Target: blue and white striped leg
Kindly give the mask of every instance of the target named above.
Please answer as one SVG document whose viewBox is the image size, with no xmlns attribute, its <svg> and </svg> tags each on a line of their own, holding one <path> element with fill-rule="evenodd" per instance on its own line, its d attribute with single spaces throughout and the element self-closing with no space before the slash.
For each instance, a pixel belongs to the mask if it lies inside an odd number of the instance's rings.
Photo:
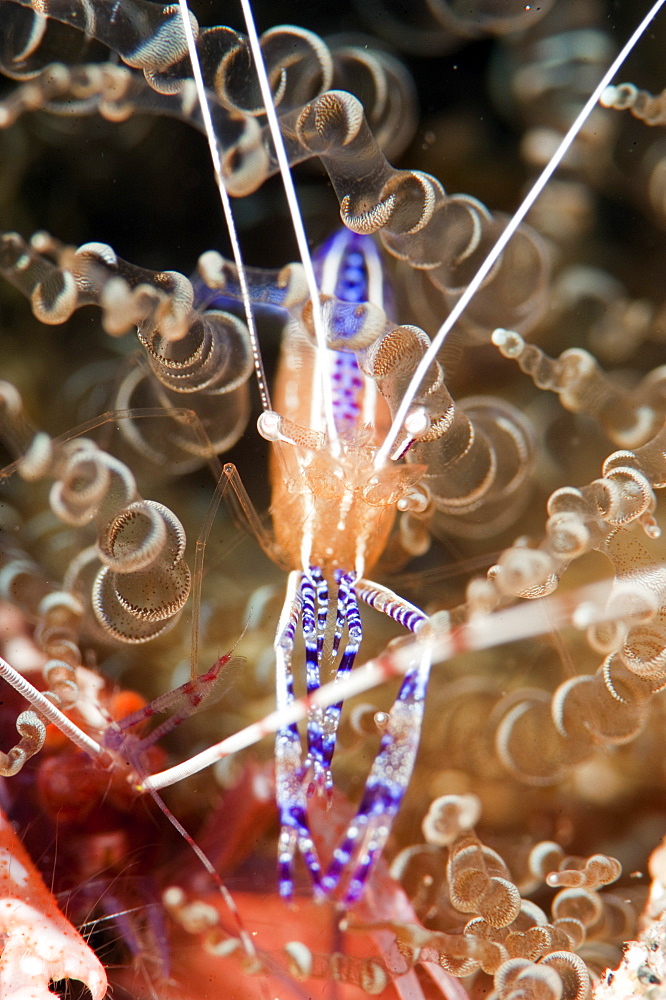
<svg viewBox="0 0 666 1000">
<path fill-rule="evenodd" d="M 353 666 L 362 638 L 362 625 L 354 586 L 355 574 L 342 574 L 339 570 L 335 575 L 338 586 L 338 611 L 336 621 L 336 633 L 334 647 L 336 653 L 339 646 L 343 628 L 347 626 L 348 638 L 336 672 L 335 681 L 339 681 L 349 673 Z M 324 763 L 330 779 L 330 769 L 335 748 L 338 728 L 342 707 L 342 701 L 330 706 L 325 710 L 322 746 Z"/>
<path fill-rule="evenodd" d="M 383 849 L 411 777 L 419 744 L 425 697 L 431 662 L 430 653 L 425 649 L 421 659 L 411 667 L 405 676 L 397 698 L 389 714 L 388 724 L 366 783 L 364 793 L 356 815 L 347 828 L 322 879 L 322 887 L 326 893 L 335 893 L 344 877 L 346 884 L 343 900 L 349 905 L 359 898 L 375 861 Z M 358 594 L 364 600 L 414 632 L 427 620 L 423 612 L 391 592 L 364 580 L 360 582 Z"/>
<path fill-rule="evenodd" d="M 342 702 L 323 709 L 314 707 L 308 715 L 308 759 L 305 767 L 312 767 L 314 778 L 308 789 L 309 795 L 317 788 L 327 794 L 330 804 L 333 785 L 331 765 L 335 748 Z M 333 636 L 331 660 L 335 660 L 338 653 L 345 625 L 348 630 L 348 640 L 342 653 L 336 674 L 335 681 L 346 676 L 352 668 L 362 636 L 362 626 L 354 586 L 355 575 L 336 571 L 335 578 L 338 588 L 335 631 Z M 316 609 L 311 610 L 307 603 L 311 592 L 304 591 L 303 626 L 306 642 L 308 692 L 317 688 L 320 676 L 328 612 L 328 588 L 318 568 L 311 568 L 310 572 L 316 587 L 317 602 Z M 314 635 L 309 639 L 309 632 L 316 613 L 317 621 L 317 664 L 314 663 Z"/>
<path fill-rule="evenodd" d="M 391 590 L 366 579 L 360 579 L 357 584 L 356 589 L 358 597 L 370 606 L 383 613 L 413 633 L 417 631 L 427 619 L 426 615 L 417 607 L 400 597 Z"/>
<path fill-rule="evenodd" d="M 293 891 L 293 867 L 296 850 L 300 851 L 311 878 L 316 895 L 320 888 L 321 868 L 316 849 L 313 843 L 308 824 L 301 741 L 297 726 L 293 724 L 278 731 L 275 746 L 276 768 L 276 794 L 281 824 L 278 853 L 279 891 L 283 898 L 290 899 Z M 295 636 L 302 610 L 302 574 L 297 570 L 289 574 L 287 591 L 275 642 L 276 664 L 276 704 L 278 711 L 287 708 L 294 700 L 292 661 Z"/>
<path fill-rule="evenodd" d="M 309 575 L 303 574 L 301 588 L 302 606 L 302 624 L 306 653 L 306 684 L 308 695 L 320 687 L 322 659 L 327 624 L 329 599 L 328 584 L 318 567 L 310 567 Z M 308 798 L 317 789 L 328 792 L 329 797 L 332 787 L 332 781 L 329 768 L 324 758 L 323 745 L 325 722 L 325 709 L 314 707 L 308 712 L 307 733 L 307 744 L 308 754 L 305 766 L 306 773 L 311 770 L 312 778 L 307 790 Z"/>
<path fill-rule="evenodd" d="M 355 578 L 355 574 L 345 574 L 340 570 L 336 570 L 334 576 L 335 581 L 338 586 L 336 608 L 336 621 L 332 652 L 333 659 L 337 656 L 341 642 L 343 633 L 347 619 L 347 607 L 349 586 L 352 584 Z"/>
</svg>

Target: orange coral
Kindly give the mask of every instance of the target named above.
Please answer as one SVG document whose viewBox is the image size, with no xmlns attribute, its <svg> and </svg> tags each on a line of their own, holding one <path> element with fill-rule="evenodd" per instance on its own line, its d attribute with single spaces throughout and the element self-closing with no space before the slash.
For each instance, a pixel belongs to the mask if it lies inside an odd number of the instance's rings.
<svg viewBox="0 0 666 1000">
<path fill-rule="evenodd" d="M 54 995 L 48 988 L 49 982 L 66 978 L 78 979 L 87 985 L 94 1000 L 102 1000 L 107 990 L 107 979 L 102 964 L 78 932 L 65 918 L 4 813 L 0 812 L 0 929 L 3 938 L 2 953 L 0 957 L 0 995 L 5 1000 L 47 1000 Z"/>
</svg>

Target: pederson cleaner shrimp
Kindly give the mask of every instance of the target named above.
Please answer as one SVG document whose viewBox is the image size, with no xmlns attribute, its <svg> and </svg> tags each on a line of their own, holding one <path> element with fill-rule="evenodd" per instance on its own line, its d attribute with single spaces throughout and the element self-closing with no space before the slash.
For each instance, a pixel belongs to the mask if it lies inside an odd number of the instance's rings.
<svg viewBox="0 0 666 1000">
<path fill-rule="evenodd" d="M 212 425 L 226 442 L 243 422 L 243 386 L 258 352 L 256 340 L 218 306 L 230 299 L 283 307 L 292 318 L 272 410 L 265 390 L 260 432 L 273 443 L 274 540 L 261 528 L 231 467 L 222 471 L 268 551 L 290 570 L 288 591 L 277 633 L 278 708 L 274 718 L 255 727 L 255 735 L 277 728 L 277 795 L 280 814 L 280 892 L 292 896 L 294 856 L 300 852 L 317 896 L 337 894 L 349 905 L 358 898 L 387 838 L 414 765 L 428 673 L 438 640 L 449 653 L 487 645 L 465 621 L 511 596 L 537 597 L 554 589 L 570 555 L 558 535 L 557 546 L 524 549 L 531 564 L 511 586 L 497 574 L 475 586 L 464 615 L 432 620 L 418 608 L 366 577 L 387 547 L 398 510 L 401 523 L 391 542 L 398 558 L 423 551 L 429 528 L 493 533 L 520 515 L 533 445 L 528 425 L 514 406 L 487 397 L 463 407 L 453 403 L 423 331 L 387 320 L 380 256 L 366 232 L 379 228 L 390 251 L 433 273 L 445 289 L 454 319 L 492 272 L 485 308 L 508 299 L 503 323 L 520 328 L 521 314 L 539 310 L 546 254 L 529 229 L 518 230 L 516 255 L 483 265 L 486 250 L 509 229 L 470 196 L 446 196 L 433 177 L 391 168 L 381 155 L 348 93 L 331 91 L 280 118 L 290 159 L 316 154 L 322 159 L 341 198 L 342 219 L 357 233 L 334 236 L 316 263 L 323 317 L 298 265 L 274 275 L 228 264 L 216 254 L 206 255 L 192 284 L 178 275 L 140 271 L 102 244 L 86 244 L 74 253 L 43 234 L 29 246 L 11 233 L 3 242 L 5 274 L 27 293 L 40 320 L 59 322 L 81 304 L 101 305 L 107 327 L 117 333 L 137 324 L 153 370 L 161 369 L 167 391 L 205 398 L 192 435 L 200 451 Z M 161 505 L 142 499 L 118 462 L 99 459 L 92 446 L 76 438 L 52 443 L 32 433 L 8 389 L 19 476 L 30 483 L 50 476 L 59 485 L 54 496 L 71 524 L 93 519 L 98 529 L 97 556 L 104 562 L 91 587 L 96 625 L 117 639 L 138 643 L 163 633 L 178 615 L 190 588 L 179 521 Z M 427 639 L 381 657 L 374 678 L 406 673 L 393 709 L 374 715 L 382 742 L 355 816 L 323 866 L 310 828 L 308 796 L 332 797 L 331 767 L 346 680 L 367 684 L 373 670 L 350 672 L 361 636 L 359 598 Z M 225 153 L 219 173 L 237 195 L 270 170 L 280 144 L 236 106 L 227 120 L 213 123 Z M 147 91 L 109 93 L 110 83 L 82 69 L 74 80 L 50 69 L 6 104 L 8 118 L 33 104 L 48 107 L 85 90 L 90 106 L 121 116 L 124 103 L 140 107 Z M 147 75 L 179 77 L 174 51 L 157 66 L 157 45 L 179 21 L 169 9 L 144 45 L 128 44 L 129 25 L 100 16 L 97 30 L 128 65 L 141 67 Z M 614 460 L 604 478 L 620 491 L 600 520 L 613 526 L 640 517 L 651 531 L 651 500 L 633 502 L 643 482 L 661 485 L 639 457 L 633 477 Z M 67 709 L 77 701 L 71 664 L 61 655 L 46 681 Z M 73 633 L 83 616 L 74 597 L 41 595 L 40 614 L 66 609 Z M 294 645 L 298 627 L 305 645 L 306 697 L 299 702 L 293 691 Z M 569 616 L 593 628 L 619 613 L 586 608 L 578 601 L 569 604 Z M 183 87 L 172 113 L 193 117 L 194 95 Z M 84 560 L 69 575 L 65 592 L 76 594 L 87 571 Z M 223 47 L 215 65 L 230 76 L 235 50 Z M 305 760 L 293 713 L 308 715 Z M 168 777 L 134 777 L 140 790 L 162 788 Z M 32 730 L 20 731 L 25 743 L 11 764 L 40 743 Z M 333 664 L 337 683 L 323 695 L 322 672 Z M 520 333 L 495 340 L 519 356 Z M 525 268 L 520 295 L 509 297 L 520 261 Z M 463 283 L 460 273 L 479 260 L 479 277 Z M 53 15 L 76 23 L 80 13 L 75 5 Z M 109 736 L 94 753 L 122 751 Z M 574 512 L 567 509 L 566 538 L 576 531 Z M 609 538 L 594 536 L 595 547 L 609 551 Z M 627 559 L 612 549 L 619 575 Z M 92 490 L 99 462 L 105 483 Z M 211 760 L 229 751 L 227 744 L 207 756 Z M 133 435 L 141 421 L 134 406 Z M 441 244 L 441 231 L 454 233 Z"/>
</svg>

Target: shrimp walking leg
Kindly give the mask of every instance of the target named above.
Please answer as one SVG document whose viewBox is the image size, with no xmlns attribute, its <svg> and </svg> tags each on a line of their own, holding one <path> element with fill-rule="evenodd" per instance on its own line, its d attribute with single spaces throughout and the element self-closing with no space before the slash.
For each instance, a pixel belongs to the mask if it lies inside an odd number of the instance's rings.
<svg viewBox="0 0 666 1000">
<path fill-rule="evenodd" d="M 312 765 L 314 777 L 308 791 L 310 795 L 316 787 L 324 790 L 329 800 L 333 785 L 333 781 L 330 769 L 335 748 L 337 731 L 342 709 L 342 701 L 323 709 L 312 706 L 308 719 L 308 764 Z M 354 574 L 345 574 L 339 571 L 334 575 L 338 588 L 335 629 L 332 646 L 332 659 L 337 656 L 345 624 L 348 631 L 347 641 L 339 662 L 334 681 L 338 682 L 348 675 L 353 666 L 362 638 L 363 631 L 354 585 Z M 324 643 L 322 639 L 317 667 L 318 678 Z M 323 609 L 320 602 L 319 615 L 325 627 Z M 308 693 L 319 688 L 319 682 L 316 688 L 308 688 Z"/>
<path fill-rule="evenodd" d="M 303 783 L 302 749 L 297 724 L 292 724 L 278 730 L 276 738 L 276 793 L 281 823 L 278 851 L 279 863 L 279 889 L 281 897 L 290 899 L 293 889 L 293 866 L 296 849 L 302 854 L 316 891 L 319 884 L 321 867 L 308 826 L 306 793 Z M 285 709 L 295 701 L 292 661 L 295 637 L 302 608 L 301 574 L 294 570 L 289 576 L 286 599 L 275 642 L 276 664 L 276 701 L 278 711 Z"/>
<path fill-rule="evenodd" d="M 331 768 L 342 701 L 324 708 L 314 705 L 308 711 L 307 737 L 308 755 L 303 765 L 301 739 L 295 724 L 281 728 L 276 739 L 277 794 L 282 826 L 279 849 L 280 892 L 289 899 L 293 891 L 293 864 L 297 848 L 301 853 L 316 893 L 334 894 L 344 881 L 344 902 L 351 903 L 358 899 L 375 861 L 381 853 L 411 777 L 417 753 L 431 658 L 426 648 L 407 671 L 396 700 L 386 720 L 380 748 L 368 778 L 357 814 L 348 826 L 323 876 L 319 856 L 313 843 L 307 812 L 307 800 L 317 786 L 330 795 L 333 784 Z M 277 670 L 277 710 L 291 706 L 295 699 L 292 660 L 295 639 L 300 620 L 306 649 L 306 687 L 308 698 L 320 688 L 329 606 L 329 589 L 319 567 L 312 567 L 308 573 L 293 571 L 276 644 Z M 428 619 L 422 612 L 387 589 L 362 579 L 357 595 L 353 574 L 335 573 L 338 590 L 331 655 L 337 656 L 345 624 L 349 635 L 335 675 L 336 683 L 346 677 L 352 668 L 362 633 L 357 597 L 415 633 Z M 311 770 L 314 776 L 306 785 Z"/>
<path fill-rule="evenodd" d="M 335 892 L 344 876 L 349 878 L 344 897 L 348 905 L 360 897 L 375 860 L 382 851 L 410 780 L 418 748 L 424 709 L 424 703 L 431 664 L 431 656 L 427 646 L 406 673 L 396 700 L 389 714 L 379 751 L 371 769 L 357 813 L 349 825 L 323 878 L 324 889 Z M 379 609 L 415 633 L 426 623 L 427 617 L 412 605 L 386 589 L 364 580 L 358 594 L 366 603 Z"/>
</svg>

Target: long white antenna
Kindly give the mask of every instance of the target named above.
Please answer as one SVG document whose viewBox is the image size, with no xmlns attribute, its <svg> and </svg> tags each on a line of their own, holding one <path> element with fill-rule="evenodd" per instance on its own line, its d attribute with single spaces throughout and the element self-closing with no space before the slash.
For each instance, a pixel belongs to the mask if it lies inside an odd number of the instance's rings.
<svg viewBox="0 0 666 1000">
<path fill-rule="evenodd" d="M 245 269 L 228 193 L 225 186 L 219 147 L 211 115 L 192 26 L 187 0 L 178 0 L 192 68 L 193 75 L 217 185 L 230 239 L 238 276 L 246 321 L 250 337 L 253 357 L 262 406 L 265 411 L 271 410 L 270 396 L 266 380 L 253 311 L 245 274 Z"/>
<path fill-rule="evenodd" d="M 600 581 L 583 587 L 574 595 L 552 596 L 520 604 L 509 609 L 472 617 L 467 623 L 452 630 L 446 625 L 437 627 L 432 619 L 426 635 L 420 640 L 418 632 L 414 638 L 355 669 L 343 678 L 327 683 L 309 694 L 249 725 L 183 763 L 140 780 L 140 791 L 151 791 L 169 786 L 200 771 L 222 759 L 259 742 L 266 736 L 304 719 L 314 706 L 322 708 L 365 692 L 396 676 L 403 675 L 426 651 L 434 663 L 445 661 L 460 653 L 475 651 L 542 634 L 568 625 L 581 629 L 617 618 L 617 605 L 608 601 L 608 581 Z"/>
<path fill-rule="evenodd" d="M 322 397 L 327 436 L 330 446 L 334 452 L 339 450 L 339 440 L 334 417 L 333 398 L 330 377 L 330 357 L 320 304 L 318 287 L 286 152 L 273 102 L 273 98 L 249 0 L 240 0 L 244 16 L 265 110 L 287 199 L 312 306 L 312 315 L 320 363 Z"/>
<path fill-rule="evenodd" d="M 4 658 L 0 657 L 0 676 L 5 680 L 23 697 L 32 705 L 33 709 L 58 728 L 74 745 L 94 758 L 101 758 L 106 752 L 104 748 L 82 730 L 65 715 L 21 674 L 12 667 Z"/>
<path fill-rule="evenodd" d="M 435 359 L 446 337 L 482 284 L 488 274 L 546 185 L 599 100 L 602 93 L 639 40 L 666 0 L 657 0 L 623 47 L 599 82 L 559 145 L 556 151 L 511 219 L 450 314 L 440 328 L 416 369 L 398 409 L 386 437 L 375 457 L 375 468 L 380 468 L 387 463 L 421 384 L 430 366 Z"/>
</svg>

